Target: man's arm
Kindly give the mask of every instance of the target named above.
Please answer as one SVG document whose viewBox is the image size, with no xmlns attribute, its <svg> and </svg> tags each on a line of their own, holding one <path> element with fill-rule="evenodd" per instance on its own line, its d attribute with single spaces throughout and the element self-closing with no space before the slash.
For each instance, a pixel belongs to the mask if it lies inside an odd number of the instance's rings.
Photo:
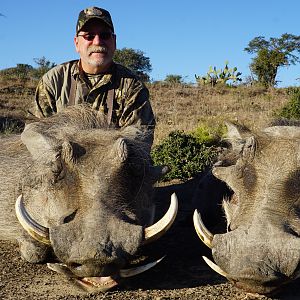
<svg viewBox="0 0 300 300">
<path fill-rule="evenodd" d="M 44 79 L 41 79 L 38 84 L 36 89 L 35 96 L 35 100 L 34 115 L 39 118 L 48 117 L 53 114 L 57 113 L 56 107 L 56 103 L 53 96 L 48 89 L 43 80 Z"/>
<path fill-rule="evenodd" d="M 119 120 L 119 126 L 122 127 L 133 125 L 137 127 L 142 130 L 145 135 L 145 140 L 151 148 L 153 141 L 155 125 L 155 119 L 149 98 L 149 92 L 147 88 L 143 85 L 138 84 L 134 89 L 133 87 L 125 100 L 125 106 Z"/>
</svg>

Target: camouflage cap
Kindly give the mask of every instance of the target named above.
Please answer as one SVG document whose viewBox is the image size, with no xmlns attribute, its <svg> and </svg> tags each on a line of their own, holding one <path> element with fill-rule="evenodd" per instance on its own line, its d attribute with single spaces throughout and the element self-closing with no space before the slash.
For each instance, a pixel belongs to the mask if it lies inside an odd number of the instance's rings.
<svg viewBox="0 0 300 300">
<path fill-rule="evenodd" d="M 114 33 L 114 29 L 112 20 L 110 14 L 107 10 L 101 8 L 95 7 L 90 7 L 81 11 L 79 15 L 76 27 L 76 34 L 78 34 L 78 33 L 87 22 L 91 19 L 96 18 L 101 20 L 107 24 L 112 30 Z"/>
</svg>

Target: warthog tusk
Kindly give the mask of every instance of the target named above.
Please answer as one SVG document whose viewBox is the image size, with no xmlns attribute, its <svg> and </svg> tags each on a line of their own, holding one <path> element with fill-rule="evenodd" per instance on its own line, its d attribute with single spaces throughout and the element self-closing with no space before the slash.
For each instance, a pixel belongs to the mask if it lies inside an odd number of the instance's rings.
<svg viewBox="0 0 300 300">
<path fill-rule="evenodd" d="M 23 203 L 23 197 L 21 194 L 17 199 L 15 205 L 15 209 L 17 218 L 19 222 L 26 232 L 32 237 L 36 240 L 45 244 L 50 245 L 51 245 L 51 243 L 49 239 L 49 229 L 39 224 L 31 218 L 27 211 L 26 210 Z"/>
<path fill-rule="evenodd" d="M 202 256 L 202 257 L 206 263 L 207 263 L 209 267 L 219 274 L 227 278 L 228 276 L 228 274 L 224 271 L 217 265 L 206 257 L 204 256 Z"/>
<path fill-rule="evenodd" d="M 176 217 L 178 209 L 178 201 L 177 197 L 175 193 L 173 193 L 171 197 L 171 201 L 170 206 L 168 210 L 164 216 L 158 221 L 154 224 L 144 229 L 145 238 L 143 242 L 143 244 L 145 244 L 153 241 L 158 239 L 159 238 L 170 228 L 174 221 Z"/>
<path fill-rule="evenodd" d="M 193 216 L 193 221 L 195 229 L 202 242 L 211 249 L 212 249 L 213 234 L 206 228 L 202 220 L 201 215 L 198 211 L 199 210 L 195 210 Z"/>
<path fill-rule="evenodd" d="M 163 260 L 165 256 L 163 256 L 163 257 L 157 260 L 152 262 L 145 265 L 132 268 L 126 269 L 121 269 L 120 272 L 120 277 L 122 278 L 131 277 L 142 273 L 150 269 L 156 265 L 161 261 Z"/>
<path fill-rule="evenodd" d="M 131 277 L 142 273 L 150 269 L 155 266 L 162 261 L 165 257 L 166 256 L 164 256 L 157 260 L 141 266 L 125 269 L 121 269 L 119 272 L 120 277 L 123 278 Z M 58 263 L 47 263 L 47 267 L 52 270 L 60 274 L 63 274 L 68 276 L 69 277 L 75 277 L 75 276 L 67 266 L 66 264 Z M 80 278 L 80 280 L 85 280 L 90 279 L 90 281 L 95 280 L 98 278 L 110 278 L 108 277 L 87 277 L 83 278 Z"/>
</svg>

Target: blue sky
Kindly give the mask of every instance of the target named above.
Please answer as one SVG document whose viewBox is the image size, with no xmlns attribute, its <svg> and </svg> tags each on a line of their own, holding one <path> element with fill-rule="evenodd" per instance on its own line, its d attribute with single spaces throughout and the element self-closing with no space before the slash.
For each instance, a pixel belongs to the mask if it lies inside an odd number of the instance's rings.
<svg viewBox="0 0 300 300">
<path fill-rule="evenodd" d="M 194 74 L 203 75 L 208 71 L 209 66 L 224 67 L 225 61 L 229 61 L 229 67 L 236 66 L 242 73 L 243 78 L 250 75 L 249 66 L 252 56 L 243 50 L 255 36 L 264 36 L 268 39 L 272 37 L 279 37 L 284 33 L 299 35 L 300 25 L 299 19 L 300 5 L 300 0 L 285 1 L 275 0 L 228 1 L 220 0 L 209 1 L 195 0 L 178 1 L 174 0 L 153 0 L 149 1 L 137 0 L 112 0 L 96 1 L 74 0 L 12 0 L 8 1 L 2 0 L 0 6 L 0 69 L 16 66 L 17 63 L 24 63 L 36 66 L 33 59 L 43 57 L 57 64 L 78 58 L 73 42 L 75 27 L 79 11 L 90 6 L 98 6 L 108 9 L 112 16 L 117 36 L 117 45 L 119 49 L 126 47 L 143 51 L 145 56 L 149 57 L 153 69 L 150 76 L 153 80 L 163 80 L 169 74 L 180 75 L 188 82 L 194 82 Z M 279 70 L 277 80 L 281 81 L 279 86 L 300 85 L 300 64 Z"/>
</svg>

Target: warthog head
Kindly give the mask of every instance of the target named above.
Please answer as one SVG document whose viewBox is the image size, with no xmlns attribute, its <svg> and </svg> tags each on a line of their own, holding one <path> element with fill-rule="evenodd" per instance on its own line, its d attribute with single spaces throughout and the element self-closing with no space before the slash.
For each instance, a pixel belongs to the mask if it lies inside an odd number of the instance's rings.
<svg viewBox="0 0 300 300">
<path fill-rule="evenodd" d="M 153 184 L 166 172 L 165 168 L 152 166 L 149 152 L 143 141 L 145 136 L 136 128 L 130 127 L 120 130 L 107 128 L 98 113 L 86 106 L 73 108 L 53 117 L 27 125 L 21 137 L 32 157 L 32 161 L 23 175 L 21 194 L 16 201 L 16 211 L 18 219 L 25 230 L 24 237 L 20 239 L 21 253 L 24 258 L 32 262 L 47 261 L 50 254 L 61 263 L 51 263 L 47 265 L 52 269 L 73 278 L 88 290 L 105 290 L 116 285 L 119 278 L 139 273 L 153 265 L 148 265 L 133 269 L 123 268 L 142 245 L 159 237 L 173 222 L 177 209 L 176 195 L 172 196 L 172 203 L 168 212 L 161 220 L 154 224 L 154 205 L 152 198 Z"/>
<path fill-rule="evenodd" d="M 250 132 L 243 132 L 236 127 L 228 123 L 228 138 L 232 146 L 232 151 L 214 166 L 212 172 L 219 179 L 225 182 L 233 192 L 233 196 L 229 199 L 224 199 L 223 204 L 228 227 L 226 233 L 213 235 L 203 224 L 200 214 L 196 210 L 193 217 L 196 230 L 203 242 L 212 249 L 212 253 L 215 263 L 204 257 L 207 263 L 215 270 L 246 291 L 264 294 L 274 293 L 283 285 L 298 278 L 300 274 L 300 138 L 300 128 L 293 126 L 276 126 L 267 128 L 256 136 Z"/>
</svg>

